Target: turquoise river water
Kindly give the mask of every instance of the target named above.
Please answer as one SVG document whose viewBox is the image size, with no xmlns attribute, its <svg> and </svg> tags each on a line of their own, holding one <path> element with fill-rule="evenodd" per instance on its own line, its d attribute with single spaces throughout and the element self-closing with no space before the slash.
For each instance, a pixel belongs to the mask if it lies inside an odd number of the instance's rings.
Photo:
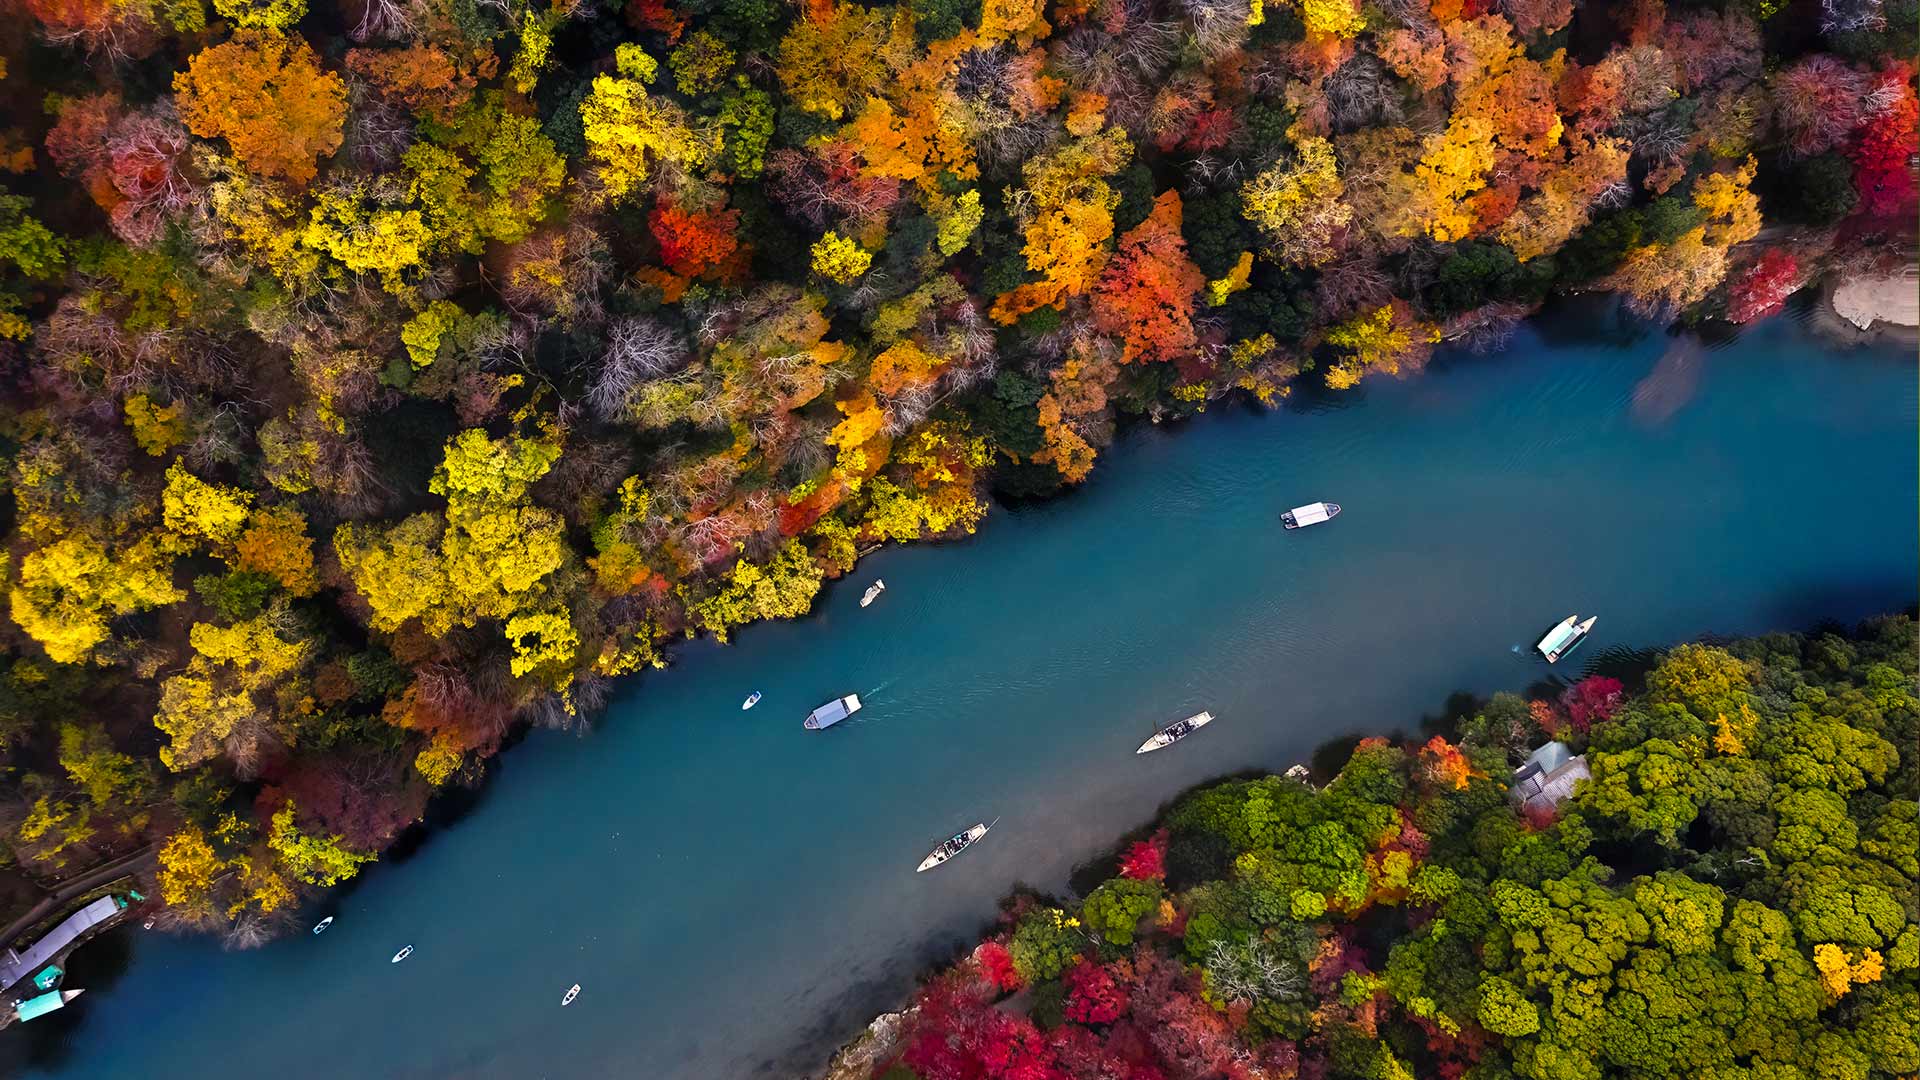
<svg viewBox="0 0 1920 1080">
<path fill-rule="evenodd" d="M 798 1076 L 910 989 L 917 970 L 977 934 L 1016 881 L 1060 890 L 1069 872 L 1189 784 L 1244 768 L 1284 769 L 1337 735 L 1411 729 L 1455 692 L 1525 688 L 1549 675 L 1527 646 L 1567 612 L 1598 613 L 1596 636 L 1569 664 L 1709 633 L 1737 635 L 1905 608 L 1916 603 L 1916 382 L 1912 354 L 1892 348 L 1836 350 L 1781 319 L 1714 347 L 1649 331 L 1583 306 L 1532 326 L 1498 357 L 1441 356 L 1421 378 L 1373 383 L 1337 401 L 1267 413 L 1227 406 L 1173 430 L 1146 426 L 1121 439 L 1083 490 L 1039 505 L 996 509 L 975 539 L 877 553 L 798 621 L 746 629 L 731 646 L 686 645 L 670 670 L 628 684 L 587 737 L 540 731 L 506 754 L 471 809 L 327 902 L 334 928 L 242 954 L 128 928 L 80 953 L 68 983 L 91 992 L 68 1011 L 0 1036 L 0 1069 L 34 1077 L 748 1078 Z M 1132 749 L 1156 725 L 1204 708 L 1219 721 L 1175 750 L 1137 758 Z M 986 841 L 936 873 L 914 874 L 920 856 L 956 828 L 998 817 Z M 1338 521 L 1290 535 L 1276 521 L 1280 509 L 1323 498 L 1344 505 Z M 806 710 L 851 691 L 868 707 L 830 732 L 803 732 Z M 876 575 L 891 588 L 865 611 L 857 594 Z M 747 714 L 738 705 L 756 687 L 766 699 Z"/>
</svg>

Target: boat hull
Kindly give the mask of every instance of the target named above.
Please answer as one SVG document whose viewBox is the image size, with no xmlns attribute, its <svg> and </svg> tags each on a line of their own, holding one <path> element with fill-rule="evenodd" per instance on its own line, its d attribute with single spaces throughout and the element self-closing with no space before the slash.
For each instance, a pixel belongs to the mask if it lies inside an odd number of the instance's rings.
<svg viewBox="0 0 1920 1080">
<path fill-rule="evenodd" d="M 803 728 L 814 731 L 823 730 L 836 724 L 857 712 L 863 707 L 857 694 L 850 694 L 822 706 L 811 712 L 803 722 Z"/>
<path fill-rule="evenodd" d="M 1590 634 L 1598 616 L 1581 621 L 1576 613 L 1564 619 L 1545 635 L 1535 647 L 1549 664 L 1556 663 L 1574 650 Z"/>
<path fill-rule="evenodd" d="M 970 828 L 963 834 L 964 842 L 955 847 L 950 848 L 944 843 L 937 847 L 924 858 L 915 870 L 917 874 L 945 864 L 969 848 L 988 832 L 992 826 L 981 823 Z"/>
<path fill-rule="evenodd" d="M 1204 711 L 1200 713 L 1162 729 L 1142 743 L 1136 750 L 1136 755 L 1148 753 L 1177 743 L 1214 720 L 1210 712 Z M 1189 726 L 1178 735 L 1169 735 L 1169 730 L 1183 723 Z"/>
<path fill-rule="evenodd" d="M 1294 508 L 1281 514 L 1282 525 L 1288 530 L 1294 530 L 1329 521 L 1341 514 L 1341 508 L 1338 504 L 1322 502 Z"/>
</svg>

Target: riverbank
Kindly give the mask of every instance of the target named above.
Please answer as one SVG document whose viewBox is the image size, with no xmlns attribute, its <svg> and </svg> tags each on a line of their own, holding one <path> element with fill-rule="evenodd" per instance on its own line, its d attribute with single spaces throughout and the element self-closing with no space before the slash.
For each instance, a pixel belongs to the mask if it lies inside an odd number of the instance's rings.
<svg viewBox="0 0 1920 1080">
<path fill-rule="evenodd" d="M 917 1080 L 1098 1075 L 1438 1076 L 1475 1068 L 1535 1077 L 1549 1060 L 1675 1079 L 1741 1061 L 1792 1069 L 1841 1049 L 1871 1072 L 1895 1075 L 1920 1065 L 1910 1006 L 1920 985 L 1920 928 L 1897 900 L 1915 894 L 1910 796 L 1920 774 L 1910 750 L 1920 732 L 1913 620 L 1900 615 L 1864 623 L 1854 635 L 1785 635 L 1669 650 L 1658 662 L 1590 676 L 1549 699 L 1499 694 L 1417 741 L 1364 740 L 1324 789 L 1278 776 L 1218 784 L 1181 796 L 1086 895 L 1068 901 L 1016 893 L 995 928 L 958 963 L 928 979 L 906 1011 L 886 1014 L 822 1075 L 830 1080 Z M 1817 829 L 1863 837 L 1862 853 L 1841 864 L 1800 838 L 1814 804 L 1840 814 Z M 1832 921 L 1822 890 L 1840 890 L 1860 910 L 1882 912 L 1855 930 Z M 1649 976 L 1676 1006 L 1642 1016 Z M 1768 777 L 1751 797 L 1729 793 L 1730 777 Z M 1570 795 L 1534 778 L 1584 777 Z"/>
<path fill-rule="evenodd" d="M 1907 346 L 1920 345 L 1920 271 L 1908 267 L 1894 272 L 1844 274 L 1822 287 L 1821 322 L 1823 330 L 1838 340 L 1857 342 L 1875 340 Z"/>
<path fill-rule="evenodd" d="M 0 1070 L 29 1078 L 196 1077 L 216 1045 L 224 1068 L 294 1080 L 363 1075 L 509 1080 L 535 1075 L 644 1075 L 654 1080 L 803 1075 L 912 991 L 915 971 L 970 950 L 1015 881 L 1066 896 L 1076 868 L 1185 788 L 1252 765 L 1278 772 L 1336 735 L 1390 734 L 1373 725 L 1447 711 L 1445 701 L 1557 675 L 1525 652 L 1551 622 L 1576 609 L 1603 616 L 1576 664 L 1600 664 L 1616 645 L 1858 619 L 1912 592 L 1915 507 L 1892 493 L 1920 491 L 1911 445 L 1917 406 L 1910 360 L 1889 350 L 1832 351 L 1785 319 L 1751 327 L 1701 357 L 1693 394 L 1655 415 L 1633 408 L 1634 393 L 1674 340 L 1655 328 L 1582 307 L 1523 326 L 1511 350 L 1487 358 L 1444 352 L 1424 375 L 1266 412 L 1222 407 L 1176 429 L 1143 425 L 1124 434 L 1103 470 L 1071 498 L 1010 508 L 965 542 L 881 550 L 861 570 L 889 582 L 884 599 L 860 610 L 860 584 L 823 591 L 811 615 L 677 647 L 674 666 L 623 689 L 587 738 L 537 730 L 505 756 L 472 808 L 366 871 L 300 920 L 338 916 L 329 932 L 226 953 L 210 940 L 121 932 L 80 952 L 86 999 L 0 1043 Z M 952 867 L 916 876 L 912 866 L 941 836 L 996 815 L 1002 824 Z M 1207 708 L 1221 720 L 1174 752 L 1132 754 L 1152 726 Z M 1276 527 L 1278 510 L 1318 497 L 1342 503 L 1339 521 L 1294 534 Z M 868 703 L 859 716 L 822 734 L 799 730 L 806 710 L 849 691 Z M 1831 508 L 1821 532 L 1772 510 L 1814 500 Z M 556 1002 L 575 981 L 590 991 L 564 1010 Z M 353 1030 L 352 1040 L 313 1040 L 313 1030 Z M 405 965 L 386 961 L 409 942 L 419 950 Z M 751 688 L 766 698 L 748 714 L 738 704 Z"/>
</svg>

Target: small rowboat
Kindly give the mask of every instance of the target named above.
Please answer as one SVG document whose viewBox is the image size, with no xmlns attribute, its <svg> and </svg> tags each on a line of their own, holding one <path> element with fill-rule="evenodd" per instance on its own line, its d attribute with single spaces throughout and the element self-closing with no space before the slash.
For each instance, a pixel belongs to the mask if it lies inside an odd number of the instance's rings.
<svg viewBox="0 0 1920 1080">
<path fill-rule="evenodd" d="M 391 959 L 389 963 L 396 964 L 406 959 L 412 955 L 414 951 L 414 946 L 408 945 L 399 950 Z"/>
<path fill-rule="evenodd" d="M 564 1007 L 571 1004 L 577 997 L 581 990 L 580 984 L 575 984 L 566 991 L 560 1004 Z"/>
<path fill-rule="evenodd" d="M 877 579 L 864 593 L 859 604 L 863 609 L 868 606 L 886 589 L 886 585 L 882 579 Z"/>
<path fill-rule="evenodd" d="M 756 690 L 746 698 L 741 707 L 742 711 L 748 710 L 754 707 L 762 698 L 762 693 Z"/>
<path fill-rule="evenodd" d="M 1212 714 L 1206 710 L 1198 714 L 1176 722 L 1161 729 L 1142 743 L 1136 750 L 1136 754 L 1143 754 L 1167 747 L 1184 738 L 1213 721 Z"/>
<path fill-rule="evenodd" d="M 334 923 L 334 916 L 329 916 L 324 918 L 312 928 L 312 933 L 316 935 L 324 932 Z"/>
<path fill-rule="evenodd" d="M 917 867 L 916 872 L 923 872 L 943 864 L 983 837 L 1000 820 L 996 818 L 993 823 L 979 823 L 945 840 L 928 854 Z"/>
<path fill-rule="evenodd" d="M 1294 508 L 1281 514 L 1282 524 L 1288 531 L 1327 521 L 1341 513 L 1341 508 L 1337 503 L 1317 502 Z"/>
<path fill-rule="evenodd" d="M 1544 636 L 1536 647 L 1549 663 L 1555 663 L 1573 650 L 1588 636 L 1597 620 L 1597 615 L 1580 622 L 1577 614 L 1566 617 Z"/>
</svg>

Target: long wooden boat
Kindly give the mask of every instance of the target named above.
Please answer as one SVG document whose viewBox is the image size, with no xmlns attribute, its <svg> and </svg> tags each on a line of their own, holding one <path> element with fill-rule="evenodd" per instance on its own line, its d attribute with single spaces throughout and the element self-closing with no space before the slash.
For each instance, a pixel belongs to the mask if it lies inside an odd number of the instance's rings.
<svg viewBox="0 0 1920 1080">
<path fill-rule="evenodd" d="M 1168 725 L 1157 731 L 1137 748 L 1136 754 L 1143 754 L 1170 746 L 1210 723 L 1215 719 L 1209 711 L 1203 712 Z"/>
<path fill-rule="evenodd" d="M 978 823 L 944 841 L 926 856 L 917 867 L 916 872 L 923 872 L 941 865 L 963 851 L 984 836 L 998 822 L 997 817 L 993 823 Z"/>
</svg>

